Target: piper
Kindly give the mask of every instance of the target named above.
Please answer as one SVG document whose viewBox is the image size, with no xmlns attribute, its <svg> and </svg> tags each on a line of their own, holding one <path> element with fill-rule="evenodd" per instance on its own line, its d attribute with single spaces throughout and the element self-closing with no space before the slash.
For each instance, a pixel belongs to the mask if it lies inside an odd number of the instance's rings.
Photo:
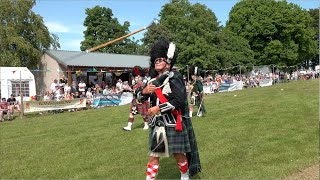
<svg viewBox="0 0 320 180">
<path fill-rule="evenodd" d="M 123 130 L 127 131 L 131 131 L 133 122 L 134 122 L 134 116 L 138 114 L 140 114 L 142 117 L 144 121 L 144 128 L 142 129 L 147 130 L 149 127 L 148 123 L 149 121 L 149 117 L 147 114 L 147 110 L 149 106 L 149 102 L 148 101 L 142 102 L 138 102 L 137 99 L 137 92 L 141 91 L 145 84 L 143 81 L 143 79 L 145 75 L 145 70 L 139 66 L 135 66 L 133 69 L 132 74 L 134 78 L 135 84 L 132 89 L 133 89 L 133 98 L 131 103 L 129 116 L 128 121 L 128 123 L 126 127 L 123 127 Z"/>
<path fill-rule="evenodd" d="M 202 117 L 206 112 L 205 107 L 203 102 L 204 96 L 203 85 L 199 79 L 198 78 L 200 75 L 200 69 L 196 66 L 190 66 L 189 73 L 191 77 L 192 81 L 191 80 L 190 91 L 191 92 L 190 99 L 189 116 L 192 117 L 194 106 L 197 106 L 198 108 L 197 115 L 198 117 Z"/>
<path fill-rule="evenodd" d="M 199 155 L 196 140 L 191 121 L 188 115 L 189 113 L 186 89 L 185 86 L 182 75 L 180 73 L 172 71 L 172 67 L 176 61 L 177 56 L 177 52 L 175 44 L 164 39 L 162 39 L 152 46 L 150 57 L 150 68 L 149 72 L 155 73 L 150 75 L 153 79 L 149 81 L 147 86 L 137 94 L 138 100 L 142 102 L 146 101 L 150 98 L 150 107 L 148 110 L 148 115 L 150 116 L 149 155 L 149 161 L 147 165 L 146 175 L 146 179 L 149 180 L 155 179 L 159 169 L 159 161 L 160 157 L 165 157 L 174 156 L 178 167 L 180 170 L 182 180 L 188 180 L 190 175 L 192 176 L 201 171 Z"/>
</svg>

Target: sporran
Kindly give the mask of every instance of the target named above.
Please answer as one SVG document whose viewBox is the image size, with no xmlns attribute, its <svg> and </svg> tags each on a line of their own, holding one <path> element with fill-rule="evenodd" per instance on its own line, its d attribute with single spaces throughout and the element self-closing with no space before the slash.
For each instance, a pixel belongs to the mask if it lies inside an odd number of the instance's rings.
<svg viewBox="0 0 320 180">
<path fill-rule="evenodd" d="M 150 155 L 156 157 L 169 157 L 168 143 L 166 134 L 165 127 L 163 126 L 155 126 L 154 130 L 153 128 L 152 137 L 151 150 Z"/>
</svg>

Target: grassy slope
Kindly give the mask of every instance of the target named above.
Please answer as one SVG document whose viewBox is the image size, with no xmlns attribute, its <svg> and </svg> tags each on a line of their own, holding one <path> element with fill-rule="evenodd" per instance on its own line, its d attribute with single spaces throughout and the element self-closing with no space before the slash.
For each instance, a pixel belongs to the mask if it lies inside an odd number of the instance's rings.
<svg viewBox="0 0 320 180">
<path fill-rule="evenodd" d="M 208 113 L 204 118 L 193 117 L 193 124 L 197 138 L 202 166 L 202 172 L 194 178 L 211 179 L 267 179 L 282 178 L 294 172 L 299 168 L 306 167 L 318 161 L 319 133 L 319 80 L 312 81 L 302 81 L 276 85 L 269 87 L 250 89 L 239 91 L 220 93 L 206 96 L 205 102 Z M 120 106 L 94 110 L 82 111 L 74 113 L 65 113 L 50 115 L 27 115 L 22 121 L 18 118 L 10 122 L 0 123 L 1 140 L 0 173 L 1 178 L 15 178 L 33 179 L 37 178 L 54 179 L 64 179 L 68 178 L 77 179 L 145 179 L 145 169 L 148 158 L 147 144 L 148 140 L 148 131 L 143 131 L 142 118 L 137 115 L 133 131 L 129 132 L 122 131 L 121 128 L 126 125 L 128 114 L 128 106 Z M 159 179 L 168 179 L 179 178 L 179 171 L 176 166 L 173 158 L 162 158 L 160 164 Z"/>
</svg>

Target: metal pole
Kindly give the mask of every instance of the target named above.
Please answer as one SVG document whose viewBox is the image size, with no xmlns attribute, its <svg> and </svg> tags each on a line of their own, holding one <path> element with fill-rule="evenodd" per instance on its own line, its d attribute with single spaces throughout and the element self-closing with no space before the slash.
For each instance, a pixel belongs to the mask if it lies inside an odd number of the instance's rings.
<svg viewBox="0 0 320 180">
<path fill-rule="evenodd" d="M 19 89 L 20 93 L 20 100 L 21 104 L 20 113 L 20 119 L 24 118 L 23 117 L 24 110 L 23 99 L 22 87 L 21 74 L 21 69 L 20 72 L 20 91 Z"/>
<path fill-rule="evenodd" d="M 274 66 L 276 65 L 272 64 L 273 68 L 272 66 L 272 76 L 273 84 L 275 84 L 275 77 Z"/>
<path fill-rule="evenodd" d="M 274 73 L 274 67 L 275 65 L 273 63 L 273 75 Z"/>
</svg>

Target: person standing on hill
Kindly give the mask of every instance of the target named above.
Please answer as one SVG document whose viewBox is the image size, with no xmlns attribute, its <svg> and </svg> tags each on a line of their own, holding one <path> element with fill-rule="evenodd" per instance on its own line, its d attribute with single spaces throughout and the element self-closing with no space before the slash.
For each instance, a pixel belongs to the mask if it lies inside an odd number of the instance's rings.
<svg viewBox="0 0 320 180">
<path fill-rule="evenodd" d="M 152 79 L 148 83 L 138 94 L 138 100 L 142 102 L 146 101 L 150 98 L 150 107 L 147 114 L 151 116 L 149 126 L 150 126 L 149 145 L 149 159 L 146 172 L 146 179 L 149 180 L 155 179 L 159 169 L 159 163 L 160 157 L 166 157 L 173 156 L 181 173 L 181 179 L 185 180 L 201 171 L 201 168 L 197 144 L 191 121 L 189 114 L 187 96 L 186 90 L 182 75 L 178 72 L 172 71 L 172 67 L 176 61 L 177 53 L 175 44 L 164 39 L 162 39 L 152 46 L 150 57 L 150 65 L 149 72 Z"/>
</svg>

